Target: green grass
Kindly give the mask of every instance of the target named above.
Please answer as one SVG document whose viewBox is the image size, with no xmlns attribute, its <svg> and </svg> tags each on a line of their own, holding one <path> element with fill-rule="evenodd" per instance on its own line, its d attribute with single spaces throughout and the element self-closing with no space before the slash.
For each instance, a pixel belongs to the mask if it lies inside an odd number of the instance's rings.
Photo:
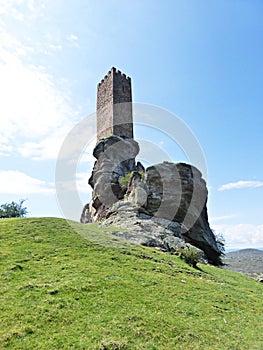
<svg viewBox="0 0 263 350">
<path fill-rule="evenodd" d="M 52 218 L 40 219 L 0 219 L 0 287 L 0 349 L 84 349 L 88 350 L 139 349 L 159 350 L 176 349 L 213 349 L 250 350 L 263 348 L 262 334 L 263 314 L 263 285 L 243 275 L 206 265 L 198 264 L 199 270 L 192 268 L 175 256 L 145 247 L 123 246 L 117 239 L 106 234 L 95 225 L 74 224 L 79 233 L 73 230 L 65 220 Z"/>
</svg>

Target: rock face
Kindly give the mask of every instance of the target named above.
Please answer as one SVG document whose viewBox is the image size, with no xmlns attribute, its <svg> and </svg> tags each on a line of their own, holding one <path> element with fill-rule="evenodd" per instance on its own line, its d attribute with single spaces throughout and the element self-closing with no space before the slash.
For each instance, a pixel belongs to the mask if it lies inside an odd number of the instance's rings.
<svg viewBox="0 0 263 350">
<path fill-rule="evenodd" d="M 121 185 L 120 179 L 133 171 L 145 171 L 141 163 L 135 163 L 135 158 L 139 152 L 139 146 L 137 142 L 132 139 L 127 139 L 117 136 L 111 136 L 99 141 L 93 151 L 93 156 L 97 159 L 93 168 L 92 174 L 89 180 L 89 183 L 93 190 L 92 199 L 90 203 L 84 207 L 80 222 L 85 223 L 99 221 L 105 218 L 106 211 L 111 205 L 119 200 L 123 199 L 126 189 L 125 187 Z"/>
<path fill-rule="evenodd" d="M 206 184 L 197 168 L 188 164 L 166 162 L 148 167 L 146 171 L 141 164 L 135 162 L 135 158 L 139 151 L 138 143 L 132 139 L 126 139 L 116 136 L 111 136 L 98 142 L 93 153 L 96 160 L 89 183 L 93 189 L 92 199 L 90 203 L 85 206 L 81 218 L 81 222 L 85 223 L 97 221 L 102 221 L 102 225 L 126 228 L 128 231 L 116 231 L 112 233 L 130 240 L 135 243 L 150 246 L 158 247 L 168 251 L 176 250 L 180 247 L 186 247 L 186 244 L 192 245 L 201 250 L 208 261 L 216 265 L 220 264 L 220 248 L 212 231 L 209 226 L 206 203 L 208 194 Z"/>
<path fill-rule="evenodd" d="M 146 184 L 148 188 L 148 194 L 146 207 L 150 214 L 158 217 L 177 222 L 181 224 L 181 233 L 186 242 L 190 243 L 204 251 L 209 261 L 216 261 L 220 254 L 220 250 L 217 245 L 215 237 L 208 223 L 207 206 L 206 207 L 208 193 L 206 185 L 199 170 L 192 165 L 181 163 L 176 164 L 165 162 L 150 167 L 146 169 Z"/>
<path fill-rule="evenodd" d="M 199 251 L 201 259 L 205 261 L 206 257 L 201 250 L 186 242 L 181 234 L 181 226 L 179 223 L 161 218 L 151 216 L 140 210 L 138 206 L 128 200 L 124 200 L 116 203 L 108 210 L 107 215 L 108 216 L 101 224 L 101 226 L 112 226 L 127 229 L 124 231 L 118 231 L 117 229 L 113 231 L 109 231 L 109 233 L 128 240 L 135 244 L 138 244 L 151 247 L 157 247 L 165 251 L 172 252 L 178 251 L 181 249 L 187 249 L 191 248 Z"/>
</svg>

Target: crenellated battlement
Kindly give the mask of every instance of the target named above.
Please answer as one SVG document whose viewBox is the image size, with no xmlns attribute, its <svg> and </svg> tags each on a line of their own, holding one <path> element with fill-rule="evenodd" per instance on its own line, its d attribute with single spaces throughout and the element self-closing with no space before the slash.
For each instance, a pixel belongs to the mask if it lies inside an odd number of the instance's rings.
<svg viewBox="0 0 263 350">
<path fill-rule="evenodd" d="M 119 70 L 118 70 L 114 67 L 113 66 L 104 77 L 98 84 L 98 86 L 101 86 L 104 82 L 110 78 L 112 78 L 112 74 L 114 74 L 120 76 L 122 78 L 128 80 L 126 81 L 131 81 L 131 78 L 125 74 L 123 73 Z"/>
</svg>

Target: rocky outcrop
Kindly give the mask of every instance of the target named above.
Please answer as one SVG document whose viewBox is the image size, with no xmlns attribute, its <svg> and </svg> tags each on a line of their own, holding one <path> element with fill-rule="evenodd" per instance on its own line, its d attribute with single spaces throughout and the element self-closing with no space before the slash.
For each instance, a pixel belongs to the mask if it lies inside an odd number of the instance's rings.
<svg viewBox="0 0 263 350">
<path fill-rule="evenodd" d="M 126 228 L 126 232 L 115 230 L 114 234 L 121 236 L 135 243 L 150 246 L 155 246 L 168 251 L 176 250 L 177 248 L 186 244 L 190 244 L 203 251 L 207 260 L 216 265 L 220 264 L 221 250 L 216 241 L 215 236 L 209 226 L 206 203 L 208 194 L 206 184 L 199 170 L 193 166 L 183 163 L 174 163 L 166 162 L 148 167 L 145 171 L 142 165 L 135 162 L 135 158 L 139 151 L 138 143 L 133 140 L 115 136 L 111 136 L 100 141 L 96 146 L 93 153 L 96 160 L 89 183 L 93 187 L 92 201 L 85 206 L 82 213 L 81 222 L 85 223 L 97 221 L 102 221 L 102 225 Z"/>
<path fill-rule="evenodd" d="M 148 194 L 146 208 L 151 215 L 180 223 L 181 227 L 181 233 L 186 242 L 188 242 L 203 250 L 209 261 L 217 261 L 220 254 L 220 249 L 217 244 L 215 237 L 208 223 L 207 206 L 206 207 L 208 193 L 206 185 L 199 170 L 195 167 L 184 163 L 173 163 L 166 162 L 146 168 L 146 183 L 148 190 Z"/>
<path fill-rule="evenodd" d="M 97 159 L 93 168 L 92 174 L 89 180 L 89 183 L 93 190 L 91 202 L 84 207 L 81 218 L 81 222 L 84 223 L 99 221 L 105 217 L 106 210 L 114 203 L 123 198 L 126 191 L 126 187 L 121 185 L 121 181 L 120 180 L 133 171 L 145 171 L 141 163 L 135 163 L 135 158 L 139 152 L 139 146 L 137 142 L 132 139 L 127 139 L 117 136 L 111 136 L 99 141 L 93 151 L 93 156 Z"/>
<path fill-rule="evenodd" d="M 201 250 L 185 241 L 181 234 L 181 226 L 179 223 L 161 218 L 154 217 L 147 214 L 138 208 L 138 206 L 128 200 L 124 200 L 116 203 L 108 210 L 106 219 L 101 224 L 101 226 L 122 228 L 126 231 L 115 229 L 108 232 L 114 235 L 126 239 L 133 243 L 151 247 L 157 247 L 165 251 L 172 252 L 180 251 L 182 249 L 187 249 L 191 248 L 200 251 L 200 258 L 204 261 L 206 257 Z"/>
</svg>

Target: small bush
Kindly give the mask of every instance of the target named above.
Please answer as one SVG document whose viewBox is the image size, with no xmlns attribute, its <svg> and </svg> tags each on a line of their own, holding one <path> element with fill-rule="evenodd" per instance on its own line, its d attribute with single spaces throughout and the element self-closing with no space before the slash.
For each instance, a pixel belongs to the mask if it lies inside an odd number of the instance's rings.
<svg viewBox="0 0 263 350">
<path fill-rule="evenodd" d="M 99 350 L 124 350 L 128 347 L 125 346 L 127 345 L 126 342 L 120 341 L 105 341 L 103 340 L 100 345 L 100 346 Z"/>
<path fill-rule="evenodd" d="M 133 174 L 133 172 L 129 172 L 131 173 L 127 173 L 125 176 L 121 177 L 120 182 L 121 186 L 127 188 L 131 177 Z M 146 178 L 145 177 L 145 173 L 142 171 L 140 171 L 139 174 L 140 174 L 142 179 Z"/>
<path fill-rule="evenodd" d="M 193 247 L 188 247 L 186 248 L 181 248 L 179 251 L 179 255 L 185 262 L 191 266 L 196 267 L 196 266 L 198 262 L 201 257 L 201 252 L 197 249 Z"/>
<path fill-rule="evenodd" d="M 1 205 L 0 208 L 0 218 L 19 218 L 24 217 L 27 213 L 27 208 L 25 207 L 23 207 L 23 202 L 24 204 L 25 200 L 20 200 L 19 203 L 17 203 L 13 201 L 10 203 L 6 203 Z"/>
<path fill-rule="evenodd" d="M 120 183 L 122 187 L 127 187 L 132 174 L 132 172 L 128 173 L 124 176 L 122 178 L 121 176 Z"/>
<path fill-rule="evenodd" d="M 224 255 L 225 253 L 225 241 L 224 237 L 221 233 L 217 234 L 213 231 L 214 235 L 215 235 L 216 243 L 221 255 Z"/>
</svg>

